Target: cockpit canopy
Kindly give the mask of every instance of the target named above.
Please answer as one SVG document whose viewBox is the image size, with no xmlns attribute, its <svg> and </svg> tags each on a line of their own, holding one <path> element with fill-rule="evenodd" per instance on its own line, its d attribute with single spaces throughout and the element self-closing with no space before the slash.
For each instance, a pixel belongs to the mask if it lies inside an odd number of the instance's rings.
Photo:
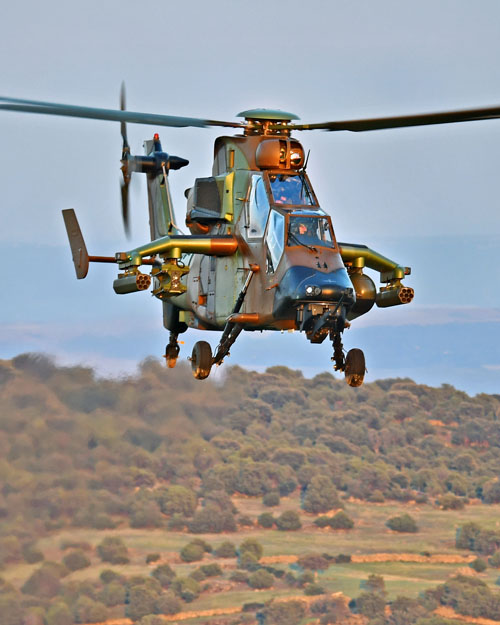
<svg viewBox="0 0 500 625">
<path fill-rule="evenodd" d="M 274 174 L 269 174 L 270 186 L 273 200 L 275 204 L 295 206 L 312 206 L 316 204 L 310 185 L 304 174 Z"/>
</svg>

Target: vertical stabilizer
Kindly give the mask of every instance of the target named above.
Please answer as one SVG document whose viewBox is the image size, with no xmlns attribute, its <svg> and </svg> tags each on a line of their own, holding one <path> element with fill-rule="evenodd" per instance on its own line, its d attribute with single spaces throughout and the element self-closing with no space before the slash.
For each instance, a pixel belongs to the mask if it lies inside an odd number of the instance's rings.
<svg viewBox="0 0 500 625">
<path fill-rule="evenodd" d="M 176 224 L 173 206 L 169 188 L 168 173 L 169 163 L 167 162 L 159 172 L 147 173 L 147 181 L 149 212 L 150 230 L 152 240 L 169 235 L 183 234 Z M 155 140 L 148 140 L 144 142 L 145 151 L 147 156 L 154 154 L 157 149 Z"/>
</svg>

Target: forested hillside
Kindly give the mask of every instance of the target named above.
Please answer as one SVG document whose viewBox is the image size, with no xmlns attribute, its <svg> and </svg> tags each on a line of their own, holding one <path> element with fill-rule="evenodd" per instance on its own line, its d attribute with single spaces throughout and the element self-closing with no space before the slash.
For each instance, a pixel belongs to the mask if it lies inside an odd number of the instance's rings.
<svg viewBox="0 0 500 625">
<path fill-rule="evenodd" d="M 384 503 L 413 502 L 437 509 L 460 510 L 472 500 L 478 505 L 500 503 L 500 395 L 479 395 L 473 398 L 448 386 L 432 388 L 404 379 L 382 380 L 354 390 L 327 373 L 306 380 L 300 372 L 276 366 L 261 374 L 229 366 L 219 380 L 195 381 L 186 365 L 170 371 L 154 359 L 143 362 L 136 377 L 102 380 L 85 367 L 59 367 L 44 355 L 23 354 L 10 361 L 0 361 L 1 414 L 0 419 L 0 513 L 1 521 L 0 564 L 33 563 L 45 559 L 36 542 L 57 532 L 138 528 L 186 533 L 186 544 L 192 534 L 235 532 L 244 527 L 274 527 L 283 531 L 300 529 L 299 513 L 313 515 L 315 526 L 349 530 L 353 521 L 342 509 L 350 502 Z M 499 533 L 481 534 L 480 528 L 467 528 L 457 547 L 491 555 L 500 545 Z M 231 496 L 256 498 L 269 512 L 254 516 L 236 511 Z M 85 547 L 70 544 L 82 564 L 64 562 L 68 570 L 84 569 Z M 283 497 L 290 497 L 296 507 L 274 518 L 272 512 Z M 394 531 L 417 532 L 408 525 L 398 517 Z M 37 595 L 26 583 L 22 593 Z M 71 622 L 86 622 L 73 613 Z M 176 598 L 185 599 L 181 586 Z"/>
</svg>

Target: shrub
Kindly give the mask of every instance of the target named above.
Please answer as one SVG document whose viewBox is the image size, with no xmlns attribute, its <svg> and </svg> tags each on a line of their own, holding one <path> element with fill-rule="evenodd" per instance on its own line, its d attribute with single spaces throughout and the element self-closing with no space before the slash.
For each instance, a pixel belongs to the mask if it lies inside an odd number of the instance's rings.
<svg viewBox="0 0 500 625">
<path fill-rule="evenodd" d="M 163 588 L 168 588 L 175 577 L 175 573 L 171 567 L 167 564 L 161 564 L 154 569 L 151 573 L 151 576 L 157 580 Z"/>
<path fill-rule="evenodd" d="M 66 604 L 61 601 L 58 601 L 49 607 L 46 615 L 46 619 L 47 625 L 72 625 L 74 621 L 70 610 Z"/>
<path fill-rule="evenodd" d="M 274 625 L 298 625 L 305 616 L 306 609 L 303 601 L 295 600 L 285 602 L 273 603 L 267 606 L 264 612 L 266 618 L 266 622 L 272 623 Z"/>
<path fill-rule="evenodd" d="M 487 567 L 487 563 L 485 559 L 481 558 L 477 558 L 477 559 L 470 563 L 470 567 L 474 570 L 479 573 L 484 571 Z"/>
<path fill-rule="evenodd" d="M 167 521 L 167 529 L 174 531 L 181 531 L 185 529 L 187 523 L 186 518 L 179 514 L 175 514 Z"/>
<path fill-rule="evenodd" d="M 158 561 L 161 557 L 159 553 L 150 553 L 146 555 L 146 560 L 145 558 L 146 564 L 148 564 L 153 563 Z"/>
<path fill-rule="evenodd" d="M 246 515 L 241 515 L 243 516 L 238 517 L 238 524 L 242 527 L 253 527 L 254 523 L 251 517 L 250 517 Z"/>
<path fill-rule="evenodd" d="M 142 584 L 131 586 L 128 593 L 128 604 L 126 610 L 126 616 L 135 621 L 140 619 L 144 616 L 155 613 L 156 602 L 159 597 L 158 593 Z"/>
<path fill-rule="evenodd" d="M 239 558 L 238 564 L 240 567 L 250 571 L 254 571 L 260 568 L 260 566 L 257 558 L 252 552 L 248 551 L 242 553 Z"/>
<path fill-rule="evenodd" d="M 336 563 L 350 563 L 351 561 L 351 555 L 347 554 L 338 554 L 338 555 L 334 557 L 335 564 Z"/>
<path fill-rule="evenodd" d="M 342 510 L 337 512 L 334 516 L 330 518 L 329 524 L 332 529 L 343 529 L 348 530 L 354 528 L 354 523 L 352 519 L 347 514 L 347 513 Z"/>
<path fill-rule="evenodd" d="M 274 576 L 264 569 L 259 569 L 250 575 L 248 579 L 248 583 L 252 588 L 257 589 L 261 589 L 270 588 L 274 581 Z"/>
<path fill-rule="evenodd" d="M 322 528 L 329 527 L 330 525 L 331 518 L 327 516 L 318 516 L 314 521 L 314 523 L 317 527 Z"/>
<path fill-rule="evenodd" d="M 203 565 L 199 567 L 201 571 L 204 575 L 206 577 L 210 577 L 222 575 L 223 573 L 222 569 L 219 564 L 215 563 L 211 563 L 209 564 Z"/>
<path fill-rule="evenodd" d="M 329 561 L 322 556 L 323 555 L 311 553 L 302 556 L 298 558 L 298 563 L 300 567 L 304 569 L 317 570 L 325 570 L 329 567 Z"/>
<path fill-rule="evenodd" d="M 263 547 L 256 539 L 250 538 L 242 542 L 239 547 L 239 551 L 240 555 L 246 552 L 252 553 L 259 561 L 263 554 Z"/>
<path fill-rule="evenodd" d="M 155 606 L 155 612 L 159 614 L 174 614 L 181 611 L 182 607 L 182 604 L 178 597 L 172 592 L 167 592 L 161 594 L 157 600 Z"/>
<path fill-rule="evenodd" d="M 247 583 L 249 577 L 247 572 L 245 571 L 239 570 L 235 570 L 230 576 L 230 580 L 233 581 L 241 583 Z"/>
<path fill-rule="evenodd" d="M 316 583 L 310 583 L 305 586 L 304 591 L 305 595 L 311 596 L 324 594 L 325 592 L 324 588 L 318 584 Z"/>
<path fill-rule="evenodd" d="M 125 544 L 121 538 L 112 536 L 104 538 L 102 542 L 97 547 L 97 553 L 103 562 L 109 562 L 117 565 L 129 563 L 128 550 Z"/>
<path fill-rule="evenodd" d="M 403 514 L 403 515 L 390 518 L 386 523 L 386 526 L 390 529 L 397 532 L 406 533 L 415 533 L 418 531 L 418 527 L 415 521 L 411 516 L 407 514 Z"/>
<path fill-rule="evenodd" d="M 73 550 L 63 557 L 63 563 L 70 571 L 74 571 L 82 569 L 87 567 L 91 564 L 90 560 L 85 553 L 81 550 Z"/>
<path fill-rule="evenodd" d="M 201 546 L 206 553 L 212 553 L 213 549 L 211 545 L 206 541 L 200 538 L 195 538 L 189 542 L 192 544 L 195 544 Z"/>
<path fill-rule="evenodd" d="M 258 518 L 258 524 L 262 527 L 268 529 L 273 527 L 275 520 L 272 514 L 270 513 L 262 513 Z"/>
<path fill-rule="evenodd" d="M 42 566 L 34 571 L 22 587 L 22 592 L 26 594 L 33 595 L 43 598 L 51 598 L 58 594 L 61 587 L 61 577 L 68 573 L 67 569 L 61 564 L 50 562 L 45 562 Z"/>
<path fill-rule="evenodd" d="M 174 593 L 188 603 L 192 601 L 197 598 L 200 592 L 200 586 L 198 582 L 192 578 L 188 577 L 182 578 L 177 578 L 173 581 L 172 585 L 172 589 Z"/>
<path fill-rule="evenodd" d="M 198 561 L 203 559 L 205 551 L 201 545 L 194 543 L 189 543 L 181 549 L 180 554 L 181 559 L 185 562 L 193 562 Z"/>
<path fill-rule="evenodd" d="M 108 607 L 113 607 L 119 605 L 125 604 L 125 588 L 122 584 L 117 581 L 114 581 L 110 583 L 105 585 L 101 592 L 99 596 L 100 600 Z"/>
<path fill-rule="evenodd" d="M 218 557 L 225 558 L 229 558 L 236 557 L 236 547 L 231 541 L 225 541 L 218 546 L 217 546 L 214 553 Z"/>
<path fill-rule="evenodd" d="M 448 493 L 438 498 L 437 502 L 440 507 L 444 510 L 460 510 L 464 508 L 464 502 L 462 498 L 458 497 L 451 493 Z"/>
<path fill-rule="evenodd" d="M 189 517 L 193 515 L 196 509 L 197 503 L 197 498 L 195 493 L 191 490 L 185 487 L 178 485 L 174 485 L 166 489 L 159 490 L 157 496 L 157 500 L 162 511 L 166 514 L 170 515 L 179 514 L 185 517 Z"/>
<path fill-rule="evenodd" d="M 34 564 L 40 562 L 44 560 L 44 554 L 32 544 L 27 544 L 22 547 L 22 555 L 25 561 L 29 564 Z"/>
<path fill-rule="evenodd" d="M 271 507 L 278 506 L 280 503 L 280 496 L 278 492 L 272 491 L 270 492 L 265 494 L 263 497 L 262 501 L 264 506 Z"/>
<path fill-rule="evenodd" d="M 289 510 L 282 513 L 276 520 L 276 525 L 279 531 L 294 531 L 300 529 L 302 526 L 298 513 L 291 510 Z"/>
<path fill-rule="evenodd" d="M 210 504 L 196 512 L 188 527 L 189 531 L 193 533 L 210 533 L 233 532 L 237 530 L 233 514 L 228 510 L 222 510 L 217 506 Z"/>
<path fill-rule="evenodd" d="M 326 476 L 320 475 L 316 475 L 311 480 L 307 488 L 303 503 L 304 510 L 314 513 L 325 512 L 334 508 L 342 507 L 336 490 L 330 479 Z"/>
<path fill-rule="evenodd" d="M 500 550 L 495 552 L 492 556 L 488 558 L 488 562 L 491 567 L 496 568 L 500 568 Z"/>
<path fill-rule="evenodd" d="M 100 579 L 104 584 L 108 584 L 115 581 L 120 581 L 122 580 L 122 576 L 114 571 L 110 569 L 104 569 L 100 574 Z"/>
</svg>

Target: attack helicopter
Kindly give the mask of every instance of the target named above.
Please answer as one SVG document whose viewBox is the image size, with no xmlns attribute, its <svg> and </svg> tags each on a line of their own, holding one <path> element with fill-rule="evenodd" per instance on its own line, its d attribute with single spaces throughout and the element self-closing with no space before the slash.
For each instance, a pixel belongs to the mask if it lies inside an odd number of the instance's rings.
<svg viewBox="0 0 500 625">
<path fill-rule="evenodd" d="M 327 338 L 332 341 L 334 370 L 343 371 L 348 385 L 361 386 L 366 370 L 364 353 L 356 347 L 345 354 L 341 336 L 356 318 L 369 312 L 374 305 L 382 308 L 411 303 L 415 291 L 401 282 L 412 271 L 363 244 L 337 242 L 330 215 L 321 208 L 308 176 L 306 150 L 291 133 L 308 130 L 364 132 L 384 129 L 500 118 L 500 106 L 392 117 L 300 124 L 295 114 L 269 109 L 246 110 L 237 115 L 244 121 L 233 122 L 126 111 L 124 90 L 122 86 L 120 110 L 103 109 L 0 97 L 1 110 L 86 118 L 120 122 L 123 145 L 121 159 L 123 182 L 121 188 L 123 221 L 127 233 L 129 220 L 129 189 L 132 173 L 146 174 L 151 241 L 113 256 L 89 256 L 74 209 L 64 209 L 63 213 L 77 278 L 85 279 L 91 262 L 117 263 L 119 273 L 112 286 L 118 295 L 150 290 L 163 304 L 163 325 L 170 333 L 164 354 L 169 368 L 175 367 L 180 351 L 179 336 L 189 328 L 223 332 L 214 351 L 204 339 L 195 343 L 190 359 L 194 378 L 207 379 L 213 366 L 221 365 L 241 331 L 286 330 L 303 332 L 310 343 L 321 343 Z M 220 127 L 236 129 L 241 133 L 216 138 L 212 174 L 196 180 L 185 193 L 187 205 L 185 222 L 190 234 L 183 234 L 176 222 L 169 186 L 169 173 L 187 166 L 190 161 L 164 152 L 158 132 L 144 142 L 145 155 L 131 155 L 126 126 L 127 122 L 170 127 Z M 373 269 L 381 276 L 379 290 L 363 269 Z"/>
</svg>

